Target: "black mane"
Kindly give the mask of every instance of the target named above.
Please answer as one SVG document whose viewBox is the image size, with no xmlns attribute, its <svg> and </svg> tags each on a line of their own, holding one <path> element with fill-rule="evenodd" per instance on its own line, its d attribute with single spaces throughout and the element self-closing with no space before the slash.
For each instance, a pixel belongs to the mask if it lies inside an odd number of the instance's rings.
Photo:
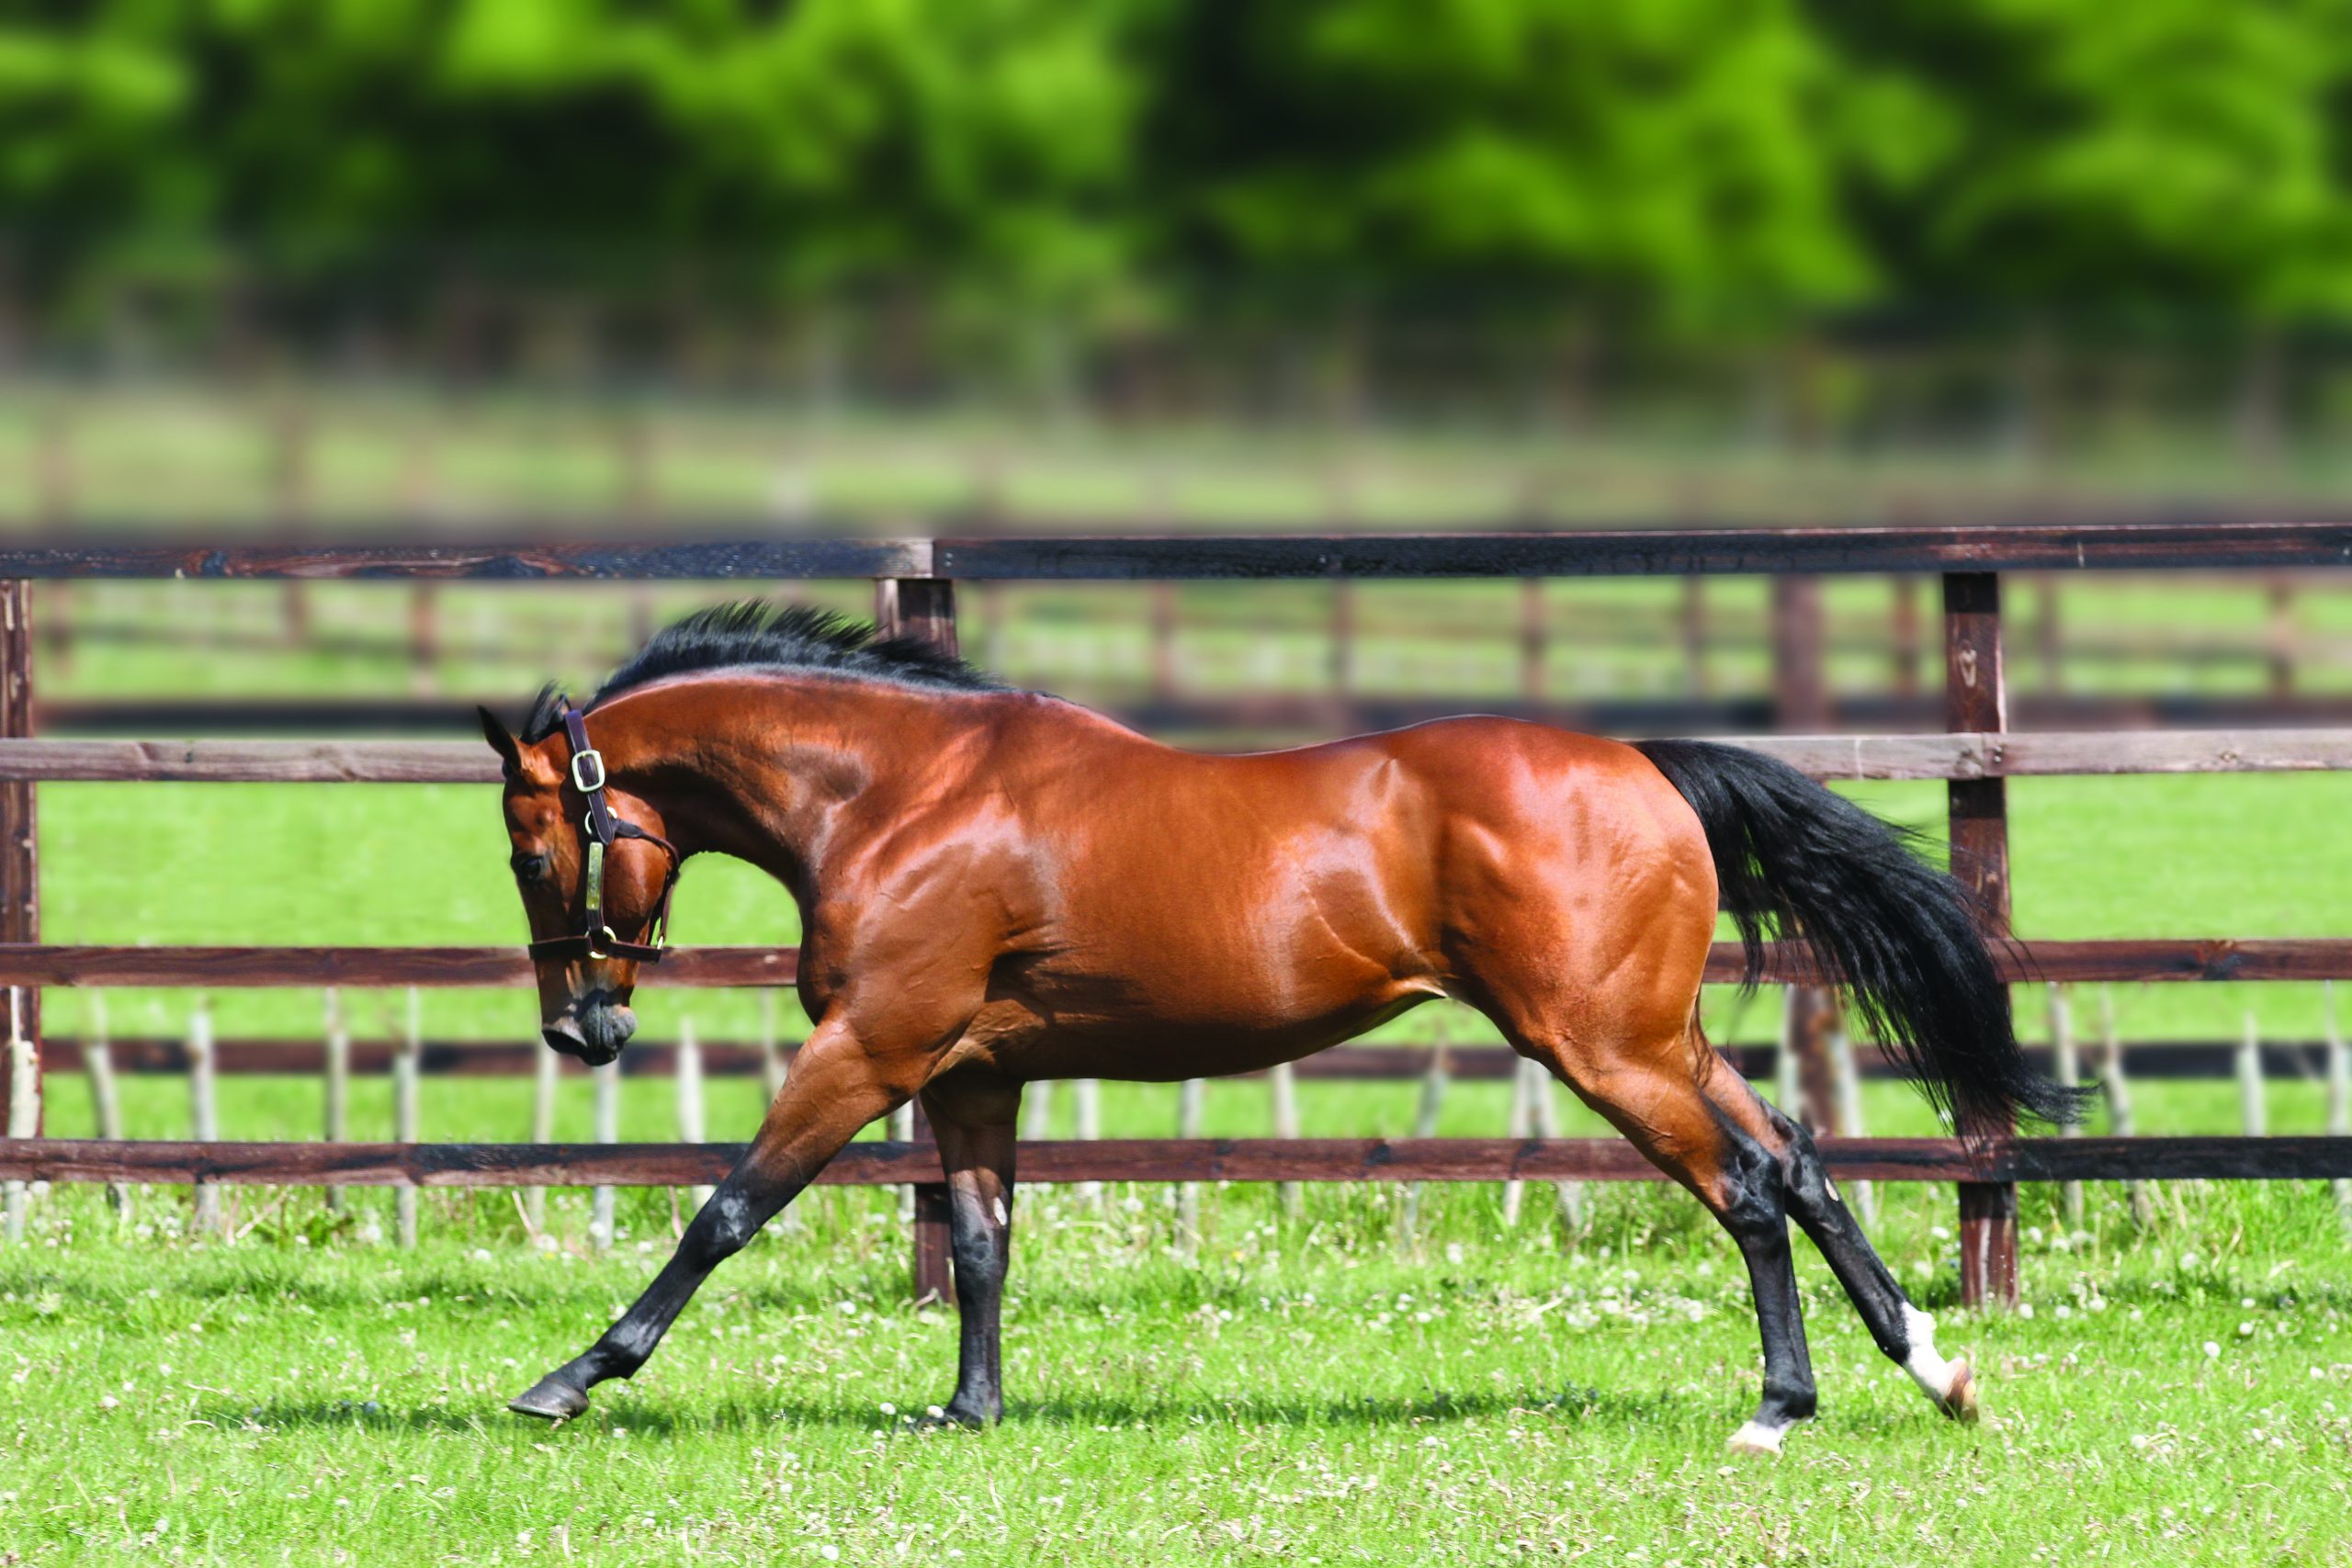
<svg viewBox="0 0 2352 1568">
<path fill-rule="evenodd" d="M 1001 684 L 966 661 L 924 641 L 905 636 L 881 637 L 873 626 L 822 609 L 746 601 L 703 609 L 660 632 L 602 683 L 585 707 L 591 709 L 623 693 L 669 676 L 729 668 L 813 671 L 905 686 L 967 691 L 1003 690 Z M 560 727 L 563 692 L 552 684 L 541 691 L 524 727 L 525 742 L 541 740 Z"/>
</svg>

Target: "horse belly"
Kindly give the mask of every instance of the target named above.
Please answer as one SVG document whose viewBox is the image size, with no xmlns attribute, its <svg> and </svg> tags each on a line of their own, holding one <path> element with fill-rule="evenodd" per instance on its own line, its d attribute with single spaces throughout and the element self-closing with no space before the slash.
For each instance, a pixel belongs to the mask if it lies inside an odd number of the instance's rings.
<svg viewBox="0 0 2352 1568">
<path fill-rule="evenodd" d="M 1027 966 L 1018 985 L 995 993 L 1019 1010 L 998 1030 L 1002 1065 L 1030 1068 L 1026 1075 L 1166 1081 L 1252 1070 L 1297 1058 L 1356 1035 L 1419 1003 L 1446 994 L 1443 986 L 1419 952 L 1402 950 L 1374 957 L 1329 942 L 1304 944 L 1270 938 L 1246 942 L 1185 941 L 1185 933 L 1161 931 L 1152 941 L 1063 952 Z"/>
</svg>

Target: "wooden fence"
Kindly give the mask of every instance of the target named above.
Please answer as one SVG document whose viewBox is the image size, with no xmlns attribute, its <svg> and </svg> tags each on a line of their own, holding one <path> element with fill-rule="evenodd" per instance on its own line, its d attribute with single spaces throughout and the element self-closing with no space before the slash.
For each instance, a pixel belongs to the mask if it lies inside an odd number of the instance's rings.
<svg viewBox="0 0 2352 1568">
<path fill-rule="evenodd" d="M 873 579 L 885 624 L 954 647 L 956 581 L 1238 580 L 1935 572 L 1942 575 L 1947 735 L 1776 738 L 1757 741 L 1821 777 L 1945 780 L 1951 836 L 1987 905 L 2006 917 L 2009 884 L 2005 780 L 2023 774 L 2343 769 L 2352 758 L 2352 733 L 2262 730 L 2125 736 L 2008 733 L 1999 573 L 2024 570 L 2302 570 L 2352 566 L 2352 523 L 2217 523 L 2189 519 L 2143 524 L 1903 529 L 1746 529 L 1440 536 L 818 539 L 619 544 L 229 546 L 80 542 L 0 546 L 0 985 L 10 988 L 12 1084 L 0 1178 L 25 1180 L 325 1182 L 348 1185 L 684 1183 L 712 1180 L 734 1153 L 728 1145 L 487 1145 L 119 1143 L 40 1138 L 38 987 L 55 986 L 519 985 L 529 972 L 518 950 L 484 948 L 85 947 L 39 943 L 32 791 L 37 780 L 488 781 L 493 774 L 479 747 L 392 743 L 32 741 L 28 579 L 83 577 L 350 579 Z M 2287 1179 L 2352 1176 L 2352 1138 L 2023 1139 L 1986 1126 L 1960 1140 L 1833 1140 L 1826 1146 L 1833 1170 L 1854 1179 L 1955 1180 L 1961 1189 L 1962 1295 L 1971 1302 L 2012 1300 L 2016 1291 L 2016 1181 L 2201 1177 Z M 1023 1179 L 1041 1180 L 1621 1179 L 1652 1174 L 1613 1142 L 1527 1139 L 1096 1142 L 1025 1148 Z M 2003 964 L 2012 981 L 2352 979 L 2352 939 L 2239 941 L 2219 938 L 2009 942 Z M 944 1190 L 919 1125 L 912 1145 L 862 1145 L 831 1179 L 917 1183 L 916 1289 L 945 1292 Z M 724 948 L 681 951 L 659 979 L 686 986 L 786 985 L 794 976 L 789 950 Z M 1817 980 L 1790 950 L 1770 952 L 1767 977 L 1800 985 Z M 1820 694 L 1799 678 L 1782 700 L 1799 716 Z M 1709 977 L 1736 977 L 1737 950 L 1718 947 Z M 1792 624 L 1808 613 L 1803 588 L 1779 598 Z"/>
</svg>

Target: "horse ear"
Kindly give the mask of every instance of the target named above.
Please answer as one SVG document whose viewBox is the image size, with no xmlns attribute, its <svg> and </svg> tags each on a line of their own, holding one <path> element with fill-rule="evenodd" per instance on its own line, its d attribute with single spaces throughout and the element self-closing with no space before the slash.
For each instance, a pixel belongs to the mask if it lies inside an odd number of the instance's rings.
<svg viewBox="0 0 2352 1568">
<path fill-rule="evenodd" d="M 501 757 L 504 771 L 511 779 L 520 773 L 521 766 L 519 746 L 515 738 L 500 718 L 485 706 L 477 706 L 485 739 Z"/>
</svg>

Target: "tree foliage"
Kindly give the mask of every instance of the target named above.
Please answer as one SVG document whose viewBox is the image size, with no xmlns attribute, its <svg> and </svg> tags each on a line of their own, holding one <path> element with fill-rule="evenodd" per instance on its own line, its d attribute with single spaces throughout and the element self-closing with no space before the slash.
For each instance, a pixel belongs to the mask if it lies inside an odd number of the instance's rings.
<svg viewBox="0 0 2352 1568">
<path fill-rule="evenodd" d="M 1441 299 L 1554 299 L 1676 330 L 1769 325 L 1853 305 L 2024 311 L 2091 308 L 2288 321 L 2352 312 L 2352 0 L 1301 0 L 1260 6 L 1155 0 L 90 0 L 15 8 L 0 25 L 0 228 L 84 271 L 134 257 L 232 255 L 297 271 L 467 251 L 571 254 L 646 276 L 677 256 L 723 256 L 778 288 L 877 279 L 981 285 L 1042 299 L 1155 272 Z"/>
</svg>

